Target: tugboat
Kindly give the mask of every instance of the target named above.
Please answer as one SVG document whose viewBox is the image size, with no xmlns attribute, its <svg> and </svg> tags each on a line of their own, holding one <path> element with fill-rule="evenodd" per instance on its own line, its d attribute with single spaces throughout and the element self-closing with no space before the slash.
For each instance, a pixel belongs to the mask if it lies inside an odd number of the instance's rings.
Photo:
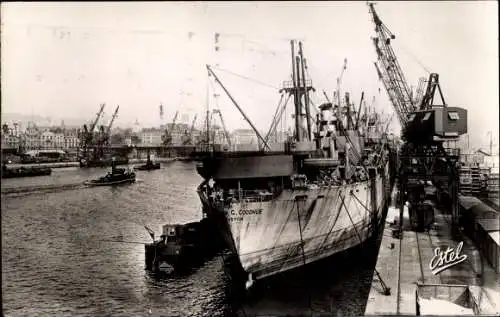
<svg viewBox="0 0 500 317">
<path fill-rule="evenodd" d="M 137 170 L 156 170 L 161 168 L 161 166 L 159 162 L 152 162 L 151 159 L 150 154 L 148 149 L 147 160 L 146 164 L 136 167 Z"/>
<path fill-rule="evenodd" d="M 112 168 L 111 172 L 104 176 L 94 180 L 87 181 L 83 184 L 91 186 L 106 186 L 125 183 L 133 183 L 136 179 L 136 175 L 134 171 L 129 169 L 121 168 L 116 167 L 113 160 Z"/>
<path fill-rule="evenodd" d="M 10 178 L 27 177 L 44 176 L 51 175 L 52 170 L 50 168 L 40 167 L 33 167 L 27 168 L 23 167 L 12 169 L 8 169 L 5 163 L 4 165 L 3 163 L 1 177 L 4 178 Z"/>
<path fill-rule="evenodd" d="M 154 242 L 145 245 L 145 255 L 146 269 L 149 270 L 157 271 L 162 263 L 166 263 L 176 271 L 182 271 L 191 268 L 197 264 L 202 263 L 204 259 L 213 256 L 225 246 L 224 241 L 218 238 L 217 229 L 209 219 L 204 218 L 199 221 L 182 224 L 168 224 L 163 226 L 161 235 L 159 240 L 154 240 L 154 232 L 150 229 L 146 227 Z"/>
</svg>

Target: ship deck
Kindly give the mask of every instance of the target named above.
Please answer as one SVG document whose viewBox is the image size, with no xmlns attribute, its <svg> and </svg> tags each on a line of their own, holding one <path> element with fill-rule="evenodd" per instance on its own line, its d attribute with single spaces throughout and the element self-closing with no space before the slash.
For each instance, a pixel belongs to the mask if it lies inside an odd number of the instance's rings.
<svg viewBox="0 0 500 317">
<path fill-rule="evenodd" d="M 392 236 L 391 219 L 399 218 L 399 210 L 392 205 L 388 211 L 387 219 L 378 255 L 376 267 L 382 279 L 390 290 L 390 295 L 383 295 L 381 284 L 375 273 L 374 275 L 364 315 L 417 315 L 416 299 L 417 295 L 417 282 L 429 285 L 451 284 L 460 285 L 475 285 L 471 288 L 471 295 L 486 294 L 490 303 L 500 303 L 500 276 L 484 259 L 482 263 L 480 253 L 474 246 L 472 241 L 464 236 L 462 253 L 469 257 L 462 263 L 452 266 L 436 275 L 432 274 L 429 264 L 434 254 L 434 249 L 440 247 L 444 250 L 447 246 L 455 248 L 460 241 L 454 240 L 451 234 L 451 216 L 439 209 L 435 208 L 435 227 L 427 232 L 416 232 L 409 230 L 409 218 L 406 213 L 403 217 L 403 239 L 398 239 Z M 491 316 L 500 313 L 500 304 L 492 304 L 484 311 Z"/>
</svg>

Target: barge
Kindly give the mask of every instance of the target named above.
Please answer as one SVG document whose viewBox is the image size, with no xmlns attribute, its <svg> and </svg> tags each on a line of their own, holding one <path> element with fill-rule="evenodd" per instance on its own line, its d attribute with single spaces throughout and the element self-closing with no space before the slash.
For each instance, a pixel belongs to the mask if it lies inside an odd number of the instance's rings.
<svg viewBox="0 0 500 317">
<path fill-rule="evenodd" d="M 200 221 L 183 224 L 168 224 L 163 226 L 160 239 L 154 241 L 154 233 L 147 228 L 153 238 L 153 242 L 145 245 L 145 255 L 146 269 L 152 271 L 158 271 L 161 264 L 165 263 L 172 267 L 175 271 L 184 271 L 195 266 L 196 264 L 200 264 L 206 258 L 214 255 L 224 247 L 223 243 L 218 237 L 214 224 L 209 219 L 205 218 Z"/>
<path fill-rule="evenodd" d="M 6 168 L 8 167 L 4 164 L 2 167 L 2 172 L 1 174 L 2 178 L 16 178 L 25 177 L 46 176 L 51 175 L 52 171 L 52 169 L 44 167 L 21 167 L 12 169 Z"/>
</svg>

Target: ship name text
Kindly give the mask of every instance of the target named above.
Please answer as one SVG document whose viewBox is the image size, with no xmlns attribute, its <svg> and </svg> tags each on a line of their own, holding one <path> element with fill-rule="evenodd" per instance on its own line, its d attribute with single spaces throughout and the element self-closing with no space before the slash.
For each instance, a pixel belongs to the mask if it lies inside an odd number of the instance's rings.
<svg viewBox="0 0 500 317">
<path fill-rule="evenodd" d="M 244 216 L 247 216 L 258 215 L 262 214 L 263 210 L 262 208 L 257 208 L 259 209 L 245 209 L 235 210 L 233 209 L 229 211 L 226 211 L 226 215 L 228 219 L 230 222 L 237 221 L 242 221 Z"/>
</svg>

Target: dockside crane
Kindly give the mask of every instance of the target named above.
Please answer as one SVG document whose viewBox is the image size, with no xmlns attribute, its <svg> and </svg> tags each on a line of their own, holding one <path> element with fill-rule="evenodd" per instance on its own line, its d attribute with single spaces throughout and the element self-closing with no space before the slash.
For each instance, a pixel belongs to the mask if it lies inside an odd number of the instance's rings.
<svg viewBox="0 0 500 317">
<path fill-rule="evenodd" d="M 377 62 L 374 63 L 379 78 L 383 83 L 396 114 L 402 127 L 406 125 L 408 114 L 416 109 L 411 95 L 411 91 L 405 78 L 397 58 L 391 45 L 391 40 L 395 40 L 395 36 L 381 20 L 375 10 L 373 3 L 369 3 L 370 11 L 375 25 L 375 29 L 377 36 L 372 38 L 377 54 Z"/>
<path fill-rule="evenodd" d="M 424 80 L 420 79 L 416 98 L 413 98 L 410 90 L 391 44 L 396 37 L 381 20 L 375 10 L 373 3 L 368 3 L 377 35 L 372 39 L 377 55 L 377 62 L 374 63 L 377 73 L 385 88 L 402 128 L 402 137 L 404 141 L 399 156 L 400 160 L 398 173 L 400 189 L 399 203 L 400 207 L 400 219 L 403 219 L 403 205 L 407 200 L 410 204 L 410 219 L 415 230 L 423 230 L 433 222 L 432 208 L 427 208 L 423 200 L 425 183 L 430 179 L 440 191 L 448 193 L 451 199 L 452 222 L 456 230 L 458 223 L 458 170 L 457 165 L 459 153 L 454 149 L 444 149 L 443 142 L 457 139 L 467 132 L 467 110 L 457 107 L 449 107 L 444 100 L 444 96 L 439 85 L 439 74 L 431 73 L 423 94 Z M 436 104 L 435 92 L 439 92 L 441 104 Z"/>
</svg>

